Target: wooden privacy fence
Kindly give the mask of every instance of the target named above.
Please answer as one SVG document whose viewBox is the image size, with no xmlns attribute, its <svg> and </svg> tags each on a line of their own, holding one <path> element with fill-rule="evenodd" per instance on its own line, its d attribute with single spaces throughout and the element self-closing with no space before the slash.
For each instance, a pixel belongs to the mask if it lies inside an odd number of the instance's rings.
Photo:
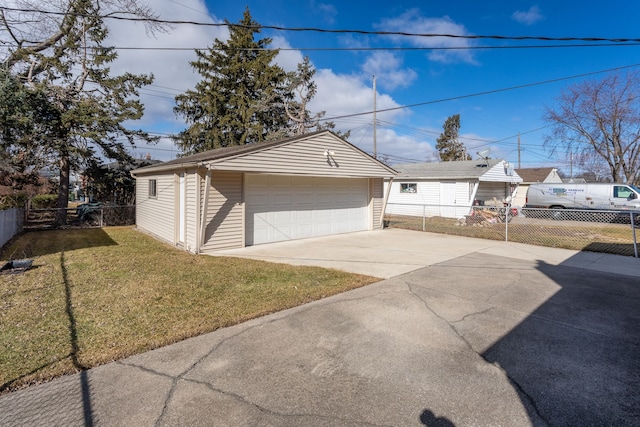
<svg viewBox="0 0 640 427">
<path fill-rule="evenodd" d="M 22 231 L 23 223 L 23 209 L 19 208 L 12 208 L 10 209 L 0 211 L 0 247 L 4 246 L 13 236 Z"/>
</svg>

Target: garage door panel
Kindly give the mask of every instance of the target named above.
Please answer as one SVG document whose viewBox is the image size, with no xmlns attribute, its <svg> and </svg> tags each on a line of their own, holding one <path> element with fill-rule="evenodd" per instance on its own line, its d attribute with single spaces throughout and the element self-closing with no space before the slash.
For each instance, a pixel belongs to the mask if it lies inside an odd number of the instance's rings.
<svg viewBox="0 0 640 427">
<path fill-rule="evenodd" d="M 368 229 L 368 179 L 352 179 L 305 177 L 295 177 L 260 175 L 247 175 L 245 197 L 247 230 L 246 235 L 247 245 L 365 230 Z"/>
</svg>

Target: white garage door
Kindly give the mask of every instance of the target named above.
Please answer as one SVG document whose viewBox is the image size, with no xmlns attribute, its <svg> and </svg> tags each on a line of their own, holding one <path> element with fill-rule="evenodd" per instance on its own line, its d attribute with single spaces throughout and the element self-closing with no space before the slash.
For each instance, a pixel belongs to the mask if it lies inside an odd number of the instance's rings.
<svg viewBox="0 0 640 427">
<path fill-rule="evenodd" d="M 365 230 L 368 230 L 368 179 L 330 178 L 247 174 L 245 183 L 246 223 L 246 244 L 250 245 Z"/>
</svg>

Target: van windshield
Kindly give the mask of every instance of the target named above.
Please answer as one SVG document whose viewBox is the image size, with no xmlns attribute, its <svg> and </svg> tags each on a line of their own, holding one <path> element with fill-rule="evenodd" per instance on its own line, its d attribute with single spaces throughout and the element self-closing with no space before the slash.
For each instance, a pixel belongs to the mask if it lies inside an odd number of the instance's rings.
<svg viewBox="0 0 640 427">
<path fill-rule="evenodd" d="M 629 187 L 630 187 L 636 191 L 638 193 L 640 193 L 640 187 L 633 185 L 629 185 Z"/>
</svg>

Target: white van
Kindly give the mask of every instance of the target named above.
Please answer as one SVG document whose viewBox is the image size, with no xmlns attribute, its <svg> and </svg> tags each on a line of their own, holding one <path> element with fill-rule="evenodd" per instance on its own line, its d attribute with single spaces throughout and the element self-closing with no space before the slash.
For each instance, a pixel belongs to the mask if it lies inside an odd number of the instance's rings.
<svg viewBox="0 0 640 427">
<path fill-rule="evenodd" d="M 628 184 L 612 183 L 537 183 L 529 186 L 527 193 L 526 208 L 576 209 L 617 210 L 640 210 L 640 188 Z"/>
</svg>

